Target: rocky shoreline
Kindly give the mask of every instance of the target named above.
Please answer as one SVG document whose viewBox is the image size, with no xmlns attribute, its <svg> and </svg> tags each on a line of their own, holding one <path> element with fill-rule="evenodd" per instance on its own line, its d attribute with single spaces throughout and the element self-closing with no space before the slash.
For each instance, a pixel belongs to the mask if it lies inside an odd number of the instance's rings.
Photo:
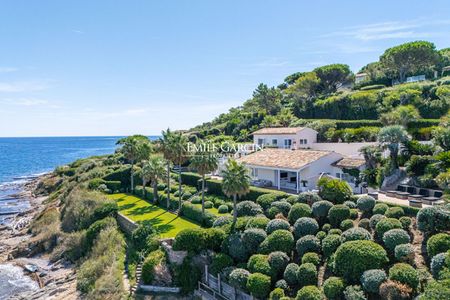
<svg viewBox="0 0 450 300">
<path fill-rule="evenodd" d="M 79 295 L 76 289 L 76 276 L 73 266 L 64 261 L 50 262 L 48 254 L 37 254 L 31 255 L 23 246 L 31 237 L 28 231 L 32 219 L 45 208 L 44 204 L 47 197 L 33 194 L 42 176 L 31 181 L 23 185 L 23 191 L 13 197 L 20 199 L 28 199 L 30 203 L 30 209 L 24 212 L 18 214 L 12 222 L 6 226 L 0 226 L 0 264 L 16 266 L 23 268 L 25 274 L 29 275 L 36 283 L 39 288 L 18 293 L 10 296 L 5 299 L 78 299 Z"/>
</svg>

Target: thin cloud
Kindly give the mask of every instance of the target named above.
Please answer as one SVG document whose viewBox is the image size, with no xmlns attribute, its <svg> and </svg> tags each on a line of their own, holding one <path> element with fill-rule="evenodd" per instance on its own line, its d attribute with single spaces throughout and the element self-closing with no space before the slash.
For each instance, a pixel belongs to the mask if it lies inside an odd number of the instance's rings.
<svg viewBox="0 0 450 300">
<path fill-rule="evenodd" d="M 79 30 L 77 29 L 73 29 L 72 32 L 78 34 L 84 34 L 84 31 Z"/>
<path fill-rule="evenodd" d="M 270 67 L 282 67 L 288 65 L 289 63 L 288 61 L 280 59 L 281 58 L 269 58 L 253 64 L 250 66 L 257 67 L 265 68 Z"/>
<path fill-rule="evenodd" d="M 3 99 L 1 103 L 14 105 L 21 106 L 39 106 L 48 105 L 49 103 L 49 101 L 44 99 L 30 98 L 24 98 L 12 99 L 8 98 L 10 99 Z"/>
<path fill-rule="evenodd" d="M 0 73 L 9 73 L 18 71 L 18 68 L 10 67 L 0 67 Z"/>
<path fill-rule="evenodd" d="M 0 92 L 8 93 L 29 92 L 45 90 L 49 88 L 49 84 L 41 82 L 25 81 L 19 81 L 17 82 L 0 82 Z"/>
</svg>

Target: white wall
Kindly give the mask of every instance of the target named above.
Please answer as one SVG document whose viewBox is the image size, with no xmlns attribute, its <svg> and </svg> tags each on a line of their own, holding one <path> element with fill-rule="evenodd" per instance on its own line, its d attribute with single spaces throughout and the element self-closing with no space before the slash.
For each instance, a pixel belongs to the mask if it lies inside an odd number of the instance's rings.
<svg viewBox="0 0 450 300">
<path fill-rule="evenodd" d="M 364 142 L 348 143 L 344 143 L 340 142 L 342 143 L 315 143 L 311 145 L 311 149 L 318 150 L 322 150 L 333 151 L 343 155 L 347 157 L 356 158 L 363 158 L 363 157 L 359 151 L 362 147 L 372 145 L 377 145 L 377 143 L 375 142 Z"/>
<path fill-rule="evenodd" d="M 277 184 L 276 170 L 267 169 L 257 168 L 258 172 L 258 176 L 254 176 L 257 177 L 259 179 L 261 179 L 268 180 L 272 182 L 272 186 L 277 186 L 278 182 Z"/>
<path fill-rule="evenodd" d="M 321 158 L 314 162 L 304 169 L 300 171 L 300 187 L 302 187 L 301 180 L 307 180 L 308 184 L 307 189 L 310 190 L 315 189 L 319 175 L 322 173 L 329 173 L 334 176 L 332 173 L 334 168 L 331 164 L 337 161 L 343 157 L 341 154 L 333 152 L 326 156 Z"/>
<path fill-rule="evenodd" d="M 278 148 L 284 148 L 284 139 L 291 139 L 293 144 L 295 143 L 296 148 L 311 148 L 313 144 L 317 142 L 317 132 L 312 129 L 308 128 L 303 128 L 305 129 L 299 131 L 295 134 L 274 134 L 254 135 L 254 144 L 258 144 L 258 139 L 264 139 L 264 145 L 272 145 L 272 140 L 276 139 Z M 300 144 L 300 139 L 306 139 L 308 144 Z"/>
</svg>

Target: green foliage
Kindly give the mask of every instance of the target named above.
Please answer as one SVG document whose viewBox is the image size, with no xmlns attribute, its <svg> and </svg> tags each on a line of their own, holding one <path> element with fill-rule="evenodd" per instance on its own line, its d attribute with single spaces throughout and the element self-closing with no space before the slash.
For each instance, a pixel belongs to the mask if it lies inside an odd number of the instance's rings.
<svg viewBox="0 0 450 300">
<path fill-rule="evenodd" d="M 300 286 L 315 285 L 317 285 L 318 276 L 317 269 L 315 265 L 311 263 L 304 263 L 299 266 L 297 273 L 297 279 L 299 283 Z"/>
<path fill-rule="evenodd" d="M 256 228 L 250 228 L 245 230 L 242 236 L 242 239 L 249 253 L 255 253 L 257 250 L 260 244 L 265 240 L 267 236 L 266 232 L 262 229 Z"/>
<path fill-rule="evenodd" d="M 329 234 L 329 235 L 325 237 L 322 241 L 322 251 L 325 256 L 326 257 L 330 257 L 337 249 L 341 244 L 341 240 L 340 235 L 334 234 Z"/>
<path fill-rule="evenodd" d="M 294 238 L 291 232 L 284 230 L 277 230 L 272 233 L 261 243 L 259 248 L 259 252 L 268 254 L 269 253 L 277 251 L 282 251 L 287 253 L 291 252 L 294 246 Z"/>
<path fill-rule="evenodd" d="M 268 276 L 273 276 L 272 270 L 270 264 L 269 264 L 267 255 L 257 254 L 255 254 L 250 257 L 247 263 L 247 268 L 250 272 L 251 273 L 259 273 L 264 274 Z"/>
<path fill-rule="evenodd" d="M 297 220 L 298 219 L 304 217 L 310 217 L 312 212 L 311 208 L 307 204 L 303 203 L 295 203 L 291 208 L 288 215 L 288 219 L 291 224 L 294 224 Z"/>
<path fill-rule="evenodd" d="M 405 215 L 404 210 L 400 207 L 390 207 L 385 213 L 384 215 L 388 218 L 393 218 L 398 219 L 403 216 Z"/>
<path fill-rule="evenodd" d="M 320 264 L 320 256 L 316 253 L 312 252 L 308 252 L 303 255 L 301 260 L 302 264 L 309 263 L 311 263 L 314 264 L 317 268 Z"/>
<path fill-rule="evenodd" d="M 358 224 L 358 227 L 368 230 L 370 230 L 370 223 L 369 219 L 365 218 L 364 218 L 360 220 Z"/>
<path fill-rule="evenodd" d="M 350 219 L 345 219 L 347 220 L 343 220 L 340 225 L 340 229 L 344 231 L 349 229 L 352 228 L 353 228 L 353 221 Z"/>
<path fill-rule="evenodd" d="M 344 231 L 340 237 L 342 243 L 350 241 L 363 240 L 371 240 L 372 238 L 370 234 L 366 229 L 358 227 L 354 227 Z"/>
<path fill-rule="evenodd" d="M 400 262 L 411 263 L 414 261 L 415 254 L 413 246 L 410 244 L 400 244 L 396 246 L 395 245 L 394 254 L 395 258 Z"/>
<path fill-rule="evenodd" d="M 243 201 L 239 203 L 238 202 L 236 209 L 238 217 L 243 216 L 255 216 L 263 213 L 261 206 L 252 201 Z"/>
<path fill-rule="evenodd" d="M 397 281 L 399 282 L 407 285 L 413 289 L 416 289 L 419 283 L 419 277 L 417 272 L 411 265 L 403 263 L 397 263 L 389 269 L 389 279 L 392 280 Z"/>
<path fill-rule="evenodd" d="M 222 253 L 218 253 L 213 256 L 212 262 L 210 266 L 210 270 L 213 275 L 216 275 L 221 272 L 224 268 L 229 267 L 233 265 L 233 259 L 229 256 L 226 254 Z"/>
<path fill-rule="evenodd" d="M 298 219 L 295 223 L 293 227 L 293 231 L 296 239 L 300 238 L 307 235 L 314 235 L 318 232 L 319 228 L 319 226 L 316 220 L 312 218 L 307 217 L 303 217 Z"/>
<path fill-rule="evenodd" d="M 322 177 L 317 184 L 319 190 L 319 194 L 323 199 L 331 201 L 333 203 L 340 204 L 345 202 L 349 200 L 353 194 L 351 187 L 349 186 L 347 182 L 337 179 L 331 179 L 327 177 Z"/>
<path fill-rule="evenodd" d="M 268 225 L 269 221 L 271 220 L 264 216 L 259 216 L 255 217 L 252 217 L 248 222 L 246 225 L 246 228 L 255 228 L 266 229 L 267 223 Z"/>
<path fill-rule="evenodd" d="M 181 179 L 182 183 L 189 185 L 197 188 L 200 180 L 202 179 L 201 175 L 197 174 L 198 173 L 186 172 L 182 172 L 181 175 Z"/>
<path fill-rule="evenodd" d="M 342 278 L 336 277 L 330 277 L 324 281 L 323 286 L 323 290 L 326 297 L 331 300 L 334 299 L 341 299 L 345 288 L 345 284 Z"/>
<path fill-rule="evenodd" d="M 257 273 L 253 273 L 255 274 L 250 274 L 247 281 L 247 288 L 250 293 L 254 296 L 263 299 L 267 297 L 270 292 L 271 288 L 271 280 L 269 276 L 263 274 Z"/>
<path fill-rule="evenodd" d="M 430 265 L 430 270 L 433 275 L 434 278 L 439 279 L 441 271 L 446 267 L 446 261 L 447 257 L 450 257 L 449 254 L 449 252 L 445 253 L 440 253 L 432 257 Z"/>
<path fill-rule="evenodd" d="M 228 213 L 228 206 L 223 204 L 224 205 L 220 205 L 218 208 L 218 213 L 223 214 L 224 214 Z"/>
<path fill-rule="evenodd" d="M 324 218 L 328 216 L 328 213 L 331 208 L 332 206 L 333 208 L 333 203 L 329 201 L 324 200 L 320 201 L 319 201 L 312 204 L 312 212 L 315 218 Z"/>
<path fill-rule="evenodd" d="M 175 278 L 174 283 L 181 288 L 182 294 L 188 294 L 192 292 L 197 288 L 198 282 L 201 278 L 201 272 L 199 268 L 192 263 L 191 259 L 187 258 L 189 259 L 184 259 L 183 263 L 179 266 L 175 266 L 174 271 L 174 276 Z"/>
<path fill-rule="evenodd" d="M 383 203 L 377 203 L 372 210 L 373 214 L 377 214 L 384 215 L 385 213 L 389 208 L 389 206 Z"/>
<path fill-rule="evenodd" d="M 322 200 L 320 196 L 317 193 L 313 192 L 303 192 L 298 195 L 298 200 L 296 200 L 300 203 L 305 203 L 311 206 L 314 203 Z"/>
<path fill-rule="evenodd" d="M 373 270 L 368 270 L 363 273 L 360 280 L 363 288 L 366 292 L 372 293 L 374 294 L 378 294 L 379 288 L 381 284 L 387 280 L 387 275 L 385 271 L 381 269 L 371 269 Z"/>
<path fill-rule="evenodd" d="M 280 219 L 273 219 L 272 221 L 271 219 L 267 225 L 266 230 L 267 234 L 270 234 L 276 230 L 281 230 L 281 229 L 290 231 L 290 224 L 286 220 Z"/>
<path fill-rule="evenodd" d="M 301 237 L 296 243 L 296 249 L 299 256 L 303 256 L 304 254 L 308 252 L 312 252 L 319 253 L 321 249 L 321 247 L 320 240 L 316 237 L 312 235 L 308 235 Z"/>
<path fill-rule="evenodd" d="M 350 216 L 350 209 L 346 206 L 342 204 L 338 204 L 331 207 L 328 213 L 328 218 L 330 222 L 330 224 L 334 227 L 338 227 L 342 221 L 349 218 Z"/>
<path fill-rule="evenodd" d="M 142 279 L 145 284 L 150 284 L 153 282 L 155 275 L 155 267 L 163 262 L 165 258 L 165 253 L 161 250 L 157 250 L 150 253 L 149 254 L 144 261 L 144 262 L 142 266 Z"/>
<path fill-rule="evenodd" d="M 431 207 L 426 207 L 420 210 L 417 216 L 417 226 L 419 230 L 427 234 L 431 234 L 436 232 L 448 230 L 450 222 L 450 216 L 449 209 L 444 207 L 437 207 L 433 206 Z"/>
<path fill-rule="evenodd" d="M 229 278 L 229 283 L 233 286 L 240 289 L 245 291 L 247 289 L 247 285 L 248 277 L 250 276 L 250 272 L 244 269 L 238 268 L 236 268 L 230 273 Z"/>
<path fill-rule="evenodd" d="M 396 246 L 403 244 L 406 244 L 410 242 L 410 238 L 408 234 L 405 230 L 401 229 L 392 229 L 386 232 L 385 232 L 383 236 L 383 240 L 384 244 L 389 251 L 394 252 Z"/>
<path fill-rule="evenodd" d="M 450 250 L 450 234 L 444 233 L 439 233 L 430 237 L 427 242 L 427 253 L 430 258 L 440 253 L 446 252 L 446 251 Z"/>
<path fill-rule="evenodd" d="M 375 199 L 373 197 L 369 196 L 365 195 L 367 196 L 362 196 L 358 198 L 357 203 L 357 205 L 358 209 L 364 213 L 370 213 L 374 207 L 376 203 Z"/>
<path fill-rule="evenodd" d="M 185 216 L 185 217 L 205 226 L 210 227 L 214 224 L 214 222 L 217 218 L 217 216 L 210 212 L 205 210 L 204 215 L 202 212 L 202 208 L 197 205 L 192 204 L 188 202 L 183 202 L 183 203 L 181 207 L 181 215 Z"/>
<path fill-rule="evenodd" d="M 378 214 L 374 214 L 369 220 L 369 224 L 371 229 L 375 229 L 377 224 L 378 224 L 379 221 L 387 217 L 383 216 L 385 215 Z"/>
<path fill-rule="evenodd" d="M 287 217 L 292 207 L 290 203 L 284 200 L 282 201 L 276 201 L 271 203 L 271 207 L 273 207 L 277 208 L 278 211 L 283 214 L 284 217 Z"/>
<path fill-rule="evenodd" d="M 285 253 L 280 251 L 276 251 L 269 254 L 268 259 L 271 269 L 271 273 L 276 276 L 282 273 L 285 269 L 290 260 L 289 256 Z"/>
<path fill-rule="evenodd" d="M 323 299 L 323 295 L 322 292 L 315 286 L 311 285 L 309 286 L 305 286 L 300 289 L 297 294 L 295 299 L 298 300 L 321 300 Z"/>
<path fill-rule="evenodd" d="M 367 299 L 363 291 L 359 285 L 349 285 L 351 286 L 347 286 L 344 291 L 344 296 L 346 300 L 367 300 Z"/>
<path fill-rule="evenodd" d="M 293 287 L 297 286 L 298 282 L 297 274 L 298 272 L 299 267 L 297 264 L 293 263 L 289 263 L 286 267 L 284 271 L 283 277 L 289 285 L 289 286 Z"/>
<path fill-rule="evenodd" d="M 376 225 L 375 229 L 377 236 L 377 237 L 382 238 L 386 232 L 392 229 L 401 229 L 402 225 L 398 219 L 390 218 L 382 218 Z"/>
<path fill-rule="evenodd" d="M 269 300 L 281 300 L 285 295 L 284 290 L 281 288 L 276 288 L 270 293 L 269 298 Z"/>
</svg>

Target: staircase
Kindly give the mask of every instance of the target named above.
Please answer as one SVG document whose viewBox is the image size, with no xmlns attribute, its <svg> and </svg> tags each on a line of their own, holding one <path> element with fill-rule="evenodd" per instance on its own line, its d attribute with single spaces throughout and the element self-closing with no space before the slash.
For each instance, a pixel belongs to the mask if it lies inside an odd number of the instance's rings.
<svg viewBox="0 0 450 300">
<path fill-rule="evenodd" d="M 140 283 L 141 285 L 142 268 L 142 264 L 143 264 L 142 262 L 138 264 L 136 268 L 135 277 L 136 280 L 134 285 L 130 288 L 130 292 L 131 296 L 134 296 L 139 287 Z"/>
</svg>

